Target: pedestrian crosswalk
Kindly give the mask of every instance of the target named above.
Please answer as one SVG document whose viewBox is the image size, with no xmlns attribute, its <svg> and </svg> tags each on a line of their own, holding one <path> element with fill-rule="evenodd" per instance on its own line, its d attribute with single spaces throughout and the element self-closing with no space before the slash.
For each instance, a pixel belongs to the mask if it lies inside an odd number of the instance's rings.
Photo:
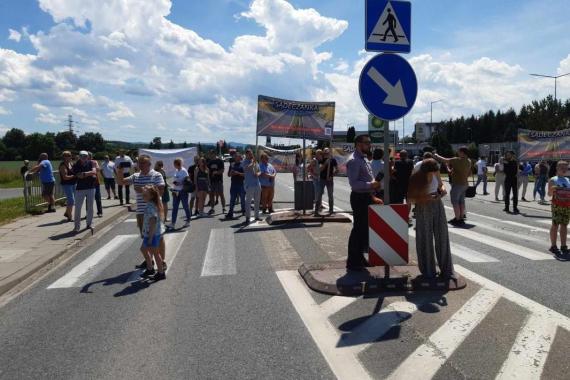
<svg viewBox="0 0 570 380">
<path fill-rule="evenodd" d="M 292 304 L 338 379 L 367 379 L 378 378 L 401 379 L 421 379 L 444 378 L 438 375 L 444 366 L 452 366 L 461 373 L 462 362 L 449 362 L 456 351 L 460 350 L 473 334 L 490 334 L 486 339 L 489 351 L 505 347 L 505 352 L 500 353 L 502 364 L 495 369 L 488 367 L 486 378 L 509 379 L 519 378 L 530 379 L 541 378 L 553 342 L 559 329 L 570 331 L 570 319 L 498 284 L 484 278 L 458 265 L 456 270 L 470 281 L 469 287 L 476 288 L 472 295 L 461 301 L 456 310 L 428 335 L 423 336 L 432 314 L 434 298 L 428 295 L 407 299 L 394 295 L 395 301 L 362 319 L 350 332 L 336 327 L 349 323 L 343 315 L 356 315 L 344 311 L 348 308 L 365 308 L 366 299 L 333 296 L 319 304 L 296 271 L 278 271 L 277 275 Z M 380 376 L 368 368 L 372 366 L 367 360 L 366 351 L 376 346 L 386 355 L 392 337 L 383 339 L 384 335 L 403 330 L 412 330 L 408 335 L 419 337 L 420 342 L 416 339 L 399 339 L 400 352 L 410 352 L 391 368 L 386 368 L 387 376 Z M 498 304 L 502 299 L 515 303 L 525 314 L 515 339 L 511 342 L 509 338 L 495 335 L 488 322 L 498 311 Z M 463 378 L 479 377 L 470 373 L 463 373 Z M 507 321 L 515 318 L 511 315 L 500 315 Z M 439 308 L 448 306 L 444 301 Z M 390 361 L 385 361 L 383 366 L 388 366 Z"/>
</svg>

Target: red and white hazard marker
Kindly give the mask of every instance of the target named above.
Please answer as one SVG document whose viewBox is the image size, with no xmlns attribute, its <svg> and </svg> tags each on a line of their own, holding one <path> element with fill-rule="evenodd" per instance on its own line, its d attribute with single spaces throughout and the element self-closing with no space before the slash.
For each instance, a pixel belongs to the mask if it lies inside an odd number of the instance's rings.
<svg viewBox="0 0 570 380">
<path fill-rule="evenodd" d="M 388 266 L 405 265 L 409 262 L 408 247 L 408 205 L 402 204 L 394 205 L 375 205 L 369 206 L 368 212 L 369 230 L 369 263 L 374 266 Z"/>
</svg>

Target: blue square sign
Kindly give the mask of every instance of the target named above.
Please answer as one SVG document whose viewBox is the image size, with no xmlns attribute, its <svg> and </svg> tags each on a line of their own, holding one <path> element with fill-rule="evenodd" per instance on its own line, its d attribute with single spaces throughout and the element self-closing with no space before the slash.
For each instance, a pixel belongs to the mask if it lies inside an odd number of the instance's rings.
<svg viewBox="0 0 570 380">
<path fill-rule="evenodd" d="M 379 0 L 366 0 L 365 50 L 375 52 L 390 52 L 409 53 L 411 50 L 411 2 L 405 1 Z"/>
</svg>

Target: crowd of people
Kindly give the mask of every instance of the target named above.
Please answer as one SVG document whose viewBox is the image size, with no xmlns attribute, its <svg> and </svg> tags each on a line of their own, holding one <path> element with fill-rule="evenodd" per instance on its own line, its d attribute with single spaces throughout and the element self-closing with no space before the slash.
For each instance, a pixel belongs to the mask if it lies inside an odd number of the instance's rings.
<svg viewBox="0 0 570 380">
<path fill-rule="evenodd" d="M 406 202 L 416 218 L 416 248 L 419 269 L 425 279 L 457 280 L 453 268 L 449 238 L 448 224 L 458 227 L 464 226 L 467 216 L 465 198 L 475 196 L 477 187 L 483 182 L 483 194 L 487 196 L 487 180 L 488 172 L 485 157 L 481 157 L 476 163 L 468 157 L 468 150 L 465 146 L 457 150 L 457 157 L 443 157 L 429 147 L 415 163 L 409 159 L 406 151 L 401 151 L 397 159 L 389 159 L 389 178 L 384 178 L 384 152 L 380 149 L 371 150 L 370 136 L 360 135 L 355 140 L 355 151 L 347 161 L 347 174 L 351 188 L 350 201 L 354 221 L 348 244 L 348 255 L 346 266 L 348 270 L 363 271 L 369 265 L 364 255 L 368 250 L 368 206 L 372 204 L 383 204 L 385 181 L 389 181 L 390 201 L 397 204 Z M 542 160 L 533 166 L 528 162 L 518 162 L 514 151 L 509 151 L 494 167 L 496 184 L 495 195 L 498 202 L 502 186 L 505 212 L 511 213 L 510 204 L 512 200 L 512 214 L 518 214 L 519 190 L 522 186 L 522 201 L 527 201 L 526 196 L 530 176 L 535 175 L 534 196 L 540 195 L 539 204 L 546 204 L 545 195 L 551 196 L 552 223 L 550 233 L 551 246 L 549 251 L 560 259 L 570 259 L 570 252 L 567 245 L 567 226 L 570 221 L 570 182 L 567 161 L 560 161 L 549 165 Z M 442 178 L 441 172 L 449 173 L 450 190 L 449 195 L 455 217 L 448 221 L 442 199 L 448 194 Z M 561 244 L 559 249 L 557 243 L 558 235 Z M 473 178 L 477 173 L 477 183 Z"/>
</svg>

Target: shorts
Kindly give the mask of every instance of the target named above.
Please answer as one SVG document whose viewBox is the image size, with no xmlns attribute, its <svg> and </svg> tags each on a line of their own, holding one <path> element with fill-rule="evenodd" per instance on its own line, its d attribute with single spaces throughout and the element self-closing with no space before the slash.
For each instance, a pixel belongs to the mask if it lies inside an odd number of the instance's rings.
<svg viewBox="0 0 570 380">
<path fill-rule="evenodd" d="M 221 182 L 212 182 L 211 185 L 211 192 L 216 193 L 222 194 L 223 192 L 223 182 L 219 181 Z"/>
<path fill-rule="evenodd" d="M 196 199 L 197 194 L 197 190 L 193 191 L 195 192 L 190 193 L 190 200 L 192 200 Z"/>
<path fill-rule="evenodd" d="M 113 178 L 104 178 L 105 189 L 108 190 L 115 187 L 115 179 Z"/>
<path fill-rule="evenodd" d="M 165 189 L 162 196 L 162 203 L 169 203 L 170 201 L 170 191 L 169 189 Z"/>
<path fill-rule="evenodd" d="M 75 190 L 75 184 L 72 184 L 68 185 L 62 185 L 63 190 L 66 197 L 66 206 L 71 207 L 69 206 L 74 206 Z"/>
<path fill-rule="evenodd" d="M 42 183 L 42 196 L 53 196 L 54 192 L 54 189 L 55 183 L 53 182 L 49 183 Z"/>
<path fill-rule="evenodd" d="M 551 205 L 552 217 L 552 223 L 558 225 L 568 225 L 570 222 L 570 207 L 568 207 L 558 206 L 553 204 Z"/>
<path fill-rule="evenodd" d="M 468 187 L 467 185 L 452 185 L 452 187 L 450 193 L 450 200 L 452 204 L 452 205 L 457 206 L 465 205 L 465 194 Z"/>
<path fill-rule="evenodd" d="M 162 235 L 154 235 L 152 238 L 148 237 L 143 237 L 143 241 L 142 246 L 144 248 L 157 248 L 160 246 L 161 236 Z"/>
</svg>

